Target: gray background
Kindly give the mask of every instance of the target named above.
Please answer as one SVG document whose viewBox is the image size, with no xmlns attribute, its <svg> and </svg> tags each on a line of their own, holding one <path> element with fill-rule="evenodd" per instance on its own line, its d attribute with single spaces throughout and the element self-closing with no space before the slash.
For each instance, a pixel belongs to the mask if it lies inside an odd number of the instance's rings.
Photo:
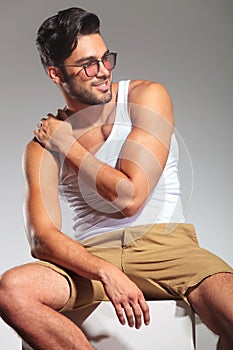
<svg viewBox="0 0 233 350">
<path fill-rule="evenodd" d="M 182 180 L 187 221 L 195 224 L 201 245 L 219 255 L 232 265 L 233 261 L 232 214 L 232 201 L 233 187 L 232 180 L 233 120 L 232 116 L 233 102 L 233 0 L 145 0 L 140 2 L 132 0 L 96 1 L 29 0 L 9 1 L 0 4 L 0 32 L 1 54 L 0 76 L 1 82 L 1 112 L 0 137 L 1 149 L 0 244 L 0 272 L 30 260 L 29 248 L 24 233 L 22 210 L 24 183 L 21 167 L 21 161 L 25 144 L 32 138 L 32 131 L 40 118 L 64 105 L 62 98 L 58 90 L 43 72 L 34 44 L 35 34 L 42 21 L 59 10 L 72 6 L 79 6 L 97 13 L 102 20 L 102 34 L 110 49 L 118 52 L 118 65 L 114 73 L 115 80 L 124 79 L 148 79 L 162 82 L 168 88 L 174 103 L 176 123 L 181 150 L 180 174 Z M 19 342 L 5 325 L 0 324 L 1 349 L 17 349 Z M 72 234 L 69 218 L 64 221 L 65 232 Z"/>
</svg>

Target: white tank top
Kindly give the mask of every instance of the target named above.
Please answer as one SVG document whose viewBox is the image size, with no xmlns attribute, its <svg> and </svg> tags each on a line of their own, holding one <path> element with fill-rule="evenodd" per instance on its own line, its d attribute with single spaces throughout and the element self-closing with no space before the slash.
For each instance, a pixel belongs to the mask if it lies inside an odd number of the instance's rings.
<svg viewBox="0 0 233 350">
<path fill-rule="evenodd" d="M 174 133 L 171 139 L 171 143 L 168 158 L 162 176 L 146 202 L 136 215 L 129 217 L 125 217 L 114 209 L 95 192 L 86 185 L 85 181 L 80 178 L 71 167 L 66 167 L 61 171 L 59 187 L 60 195 L 65 199 L 72 211 L 74 223 L 73 227 L 75 232 L 74 237 L 78 240 L 83 240 L 105 232 L 115 231 L 130 226 L 134 226 L 161 223 L 175 223 L 183 221 L 183 211 L 180 196 L 181 194 L 178 176 L 178 157 L 179 159 L 178 145 Z M 132 123 L 128 113 L 128 93 L 129 81 L 120 81 L 119 83 L 115 121 L 110 134 L 105 142 L 95 155 L 101 161 L 113 167 L 115 167 L 121 148 L 132 128 Z"/>
</svg>

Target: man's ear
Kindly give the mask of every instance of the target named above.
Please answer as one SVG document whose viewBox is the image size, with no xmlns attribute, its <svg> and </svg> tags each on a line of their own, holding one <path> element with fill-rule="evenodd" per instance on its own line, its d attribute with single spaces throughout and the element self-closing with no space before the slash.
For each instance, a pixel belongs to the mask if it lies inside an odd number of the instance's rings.
<svg viewBox="0 0 233 350">
<path fill-rule="evenodd" d="M 64 82 L 64 80 L 63 75 L 60 69 L 58 68 L 60 67 L 53 66 L 49 66 L 47 69 L 47 73 L 50 78 L 55 82 L 53 83 L 60 84 Z"/>
</svg>

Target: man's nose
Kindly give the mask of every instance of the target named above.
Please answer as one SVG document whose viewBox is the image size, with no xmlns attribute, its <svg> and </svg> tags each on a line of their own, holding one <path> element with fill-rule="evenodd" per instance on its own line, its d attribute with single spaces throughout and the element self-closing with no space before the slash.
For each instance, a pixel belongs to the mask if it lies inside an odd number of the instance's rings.
<svg viewBox="0 0 233 350">
<path fill-rule="evenodd" d="M 99 70 L 96 76 L 99 77 L 104 77 L 102 76 L 107 77 L 111 76 L 110 75 L 110 72 L 104 65 L 102 61 L 99 61 Z"/>
</svg>

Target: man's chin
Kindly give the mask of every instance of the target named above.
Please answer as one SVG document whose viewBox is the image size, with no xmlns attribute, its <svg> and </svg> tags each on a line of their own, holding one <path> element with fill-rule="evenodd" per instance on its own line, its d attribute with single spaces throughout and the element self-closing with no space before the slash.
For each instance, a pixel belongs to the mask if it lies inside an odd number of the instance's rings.
<svg viewBox="0 0 233 350">
<path fill-rule="evenodd" d="M 105 94 L 100 97 L 96 97 L 96 99 L 90 100 L 89 103 L 90 105 L 94 105 L 105 104 L 111 101 L 112 99 L 112 94 L 113 93 L 109 92 Z"/>
<path fill-rule="evenodd" d="M 105 96 L 103 100 L 105 100 L 101 103 L 104 104 L 105 104 L 111 101 L 112 99 L 112 93 L 108 94 L 108 96 Z"/>
<path fill-rule="evenodd" d="M 106 104 L 112 100 L 112 89 L 110 88 L 109 90 L 103 93 L 103 92 L 91 91 L 84 89 L 79 90 L 78 92 L 70 91 L 70 94 L 69 94 L 71 98 L 85 105 L 93 106 L 94 105 Z"/>
</svg>

